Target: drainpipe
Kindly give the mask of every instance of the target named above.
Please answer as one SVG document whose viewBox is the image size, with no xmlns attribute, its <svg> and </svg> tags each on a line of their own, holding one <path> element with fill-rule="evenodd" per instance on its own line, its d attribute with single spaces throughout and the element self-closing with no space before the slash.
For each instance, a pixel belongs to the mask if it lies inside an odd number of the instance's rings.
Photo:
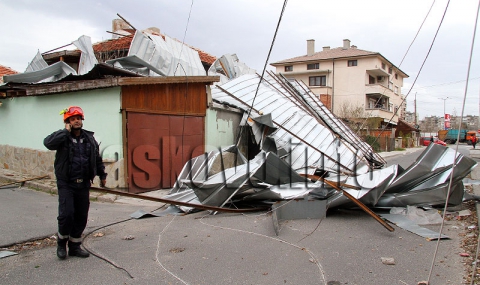
<svg viewBox="0 0 480 285">
<path fill-rule="evenodd" d="M 335 94 L 334 89 L 334 77 L 335 79 L 334 75 L 335 71 L 334 73 L 335 67 L 335 61 L 336 60 L 332 59 L 332 91 L 331 106 L 332 110 L 331 108 L 332 113 L 334 113 L 334 92 Z"/>
</svg>

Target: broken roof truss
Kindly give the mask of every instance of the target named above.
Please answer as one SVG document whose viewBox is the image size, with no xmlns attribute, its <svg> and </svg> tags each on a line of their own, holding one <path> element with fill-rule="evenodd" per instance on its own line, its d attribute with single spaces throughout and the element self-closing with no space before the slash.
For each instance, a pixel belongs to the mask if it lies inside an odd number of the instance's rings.
<svg viewBox="0 0 480 285">
<path fill-rule="evenodd" d="M 449 205 L 458 205 L 463 199 L 463 178 L 476 166 L 476 162 L 450 148 L 431 144 L 407 170 L 395 164 L 387 167 L 383 158 L 327 109 L 303 83 L 288 80 L 282 76 L 268 73 L 259 84 L 260 76 L 253 74 L 244 75 L 219 86 L 212 87 L 212 98 L 218 102 L 235 106 L 244 110 L 245 114 L 240 126 L 242 130 L 239 134 L 244 136 L 247 128 L 260 148 L 260 152 L 251 160 L 247 160 L 235 146 L 217 150 L 193 159 L 186 164 L 168 199 L 219 206 L 223 206 L 230 202 L 237 203 L 248 201 L 262 202 L 298 199 L 326 199 L 328 208 L 359 206 L 390 208 L 410 205 L 421 206 L 441 206 L 449 198 Z M 225 163 L 233 154 L 235 163 Z M 448 186 L 452 177 L 452 187 Z"/>
</svg>

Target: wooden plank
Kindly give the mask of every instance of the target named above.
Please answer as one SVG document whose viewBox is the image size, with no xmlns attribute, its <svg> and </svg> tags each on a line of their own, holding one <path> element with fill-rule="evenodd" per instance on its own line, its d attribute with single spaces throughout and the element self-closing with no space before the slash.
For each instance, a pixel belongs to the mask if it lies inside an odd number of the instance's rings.
<svg viewBox="0 0 480 285">
<path fill-rule="evenodd" d="M 128 85 L 142 85 L 161 84 L 184 83 L 204 83 L 209 85 L 214 82 L 220 82 L 220 76 L 159 76 L 157 77 L 125 77 L 119 79 L 119 85 L 123 86 Z"/>
<path fill-rule="evenodd" d="M 118 86 L 118 78 L 107 78 L 109 79 L 88 80 L 82 81 L 66 82 L 62 82 L 51 84 L 44 84 L 24 86 L 20 87 L 26 91 L 25 95 L 30 96 L 51 94 L 87 90 L 105 88 L 113 87 Z"/>
<path fill-rule="evenodd" d="M 204 83 L 191 83 L 187 84 L 183 83 L 174 83 L 170 84 L 134 85 L 122 86 L 122 109 L 153 113 L 177 115 L 182 115 L 205 116 L 207 107 L 207 100 L 206 87 Z"/>
</svg>

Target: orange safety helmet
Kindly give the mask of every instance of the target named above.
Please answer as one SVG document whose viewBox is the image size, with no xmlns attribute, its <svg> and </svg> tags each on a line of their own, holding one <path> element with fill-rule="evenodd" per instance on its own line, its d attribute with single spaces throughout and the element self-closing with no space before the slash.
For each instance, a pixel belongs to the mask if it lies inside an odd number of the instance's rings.
<svg viewBox="0 0 480 285">
<path fill-rule="evenodd" d="M 62 110 L 63 111 L 59 114 L 63 114 L 63 120 L 65 121 L 69 118 L 76 115 L 80 115 L 83 121 L 84 119 L 84 113 L 82 109 L 80 107 L 76 106 L 71 106 L 66 109 Z"/>
</svg>

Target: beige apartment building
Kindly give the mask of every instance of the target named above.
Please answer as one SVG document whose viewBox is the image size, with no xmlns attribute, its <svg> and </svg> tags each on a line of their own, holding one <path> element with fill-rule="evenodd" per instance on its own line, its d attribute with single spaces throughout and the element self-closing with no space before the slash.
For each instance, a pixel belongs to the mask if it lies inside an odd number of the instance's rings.
<svg viewBox="0 0 480 285">
<path fill-rule="evenodd" d="M 270 64 L 275 67 L 277 74 L 282 74 L 287 78 L 304 82 L 335 115 L 342 118 L 372 118 L 368 120 L 374 122 L 377 128 L 394 128 L 406 109 L 405 104 L 402 105 L 403 97 L 401 90 L 404 78 L 409 76 L 379 53 L 359 49 L 355 46 L 350 44 L 350 40 L 344 39 L 342 47 L 332 48 L 325 46 L 321 52 L 315 52 L 315 40 L 307 40 L 307 54 Z"/>
</svg>

